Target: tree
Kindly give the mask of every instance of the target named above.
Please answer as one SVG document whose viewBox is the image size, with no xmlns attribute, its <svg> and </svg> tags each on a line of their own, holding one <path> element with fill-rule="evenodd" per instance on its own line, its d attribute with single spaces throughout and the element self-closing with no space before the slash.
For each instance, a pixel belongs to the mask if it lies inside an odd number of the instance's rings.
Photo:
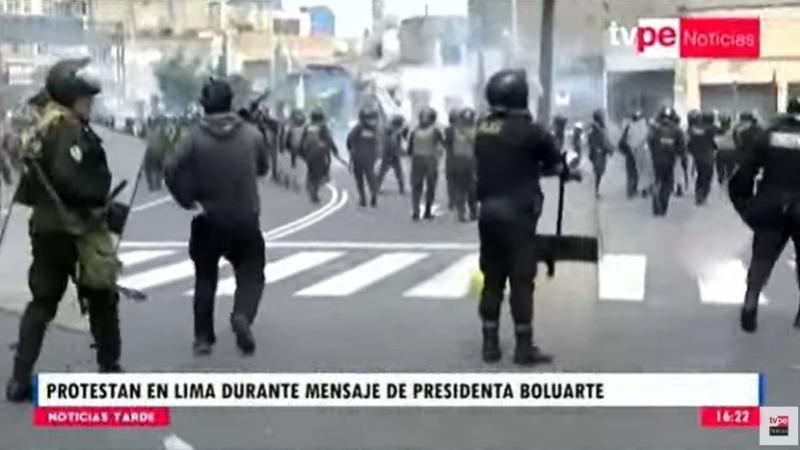
<svg viewBox="0 0 800 450">
<path fill-rule="evenodd" d="M 159 64 L 155 70 L 155 76 L 167 110 L 183 111 L 198 99 L 202 86 L 203 78 L 198 68 L 201 67 L 199 58 L 188 62 L 183 54 L 179 54 Z"/>
</svg>

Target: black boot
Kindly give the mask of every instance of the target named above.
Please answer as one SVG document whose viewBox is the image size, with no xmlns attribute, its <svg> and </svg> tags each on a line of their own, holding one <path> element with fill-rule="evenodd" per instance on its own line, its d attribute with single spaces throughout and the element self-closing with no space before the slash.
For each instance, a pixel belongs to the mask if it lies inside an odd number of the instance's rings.
<svg viewBox="0 0 800 450">
<path fill-rule="evenodd" d="M 213 344 L 207 340 L 203 339 L 197 339 L 193 344 L 193 351 L 196 356 L 205 356 L 211 353 L 213 348 Z"/>
<path fill-rule="evenodd" d="M 378 204 L 377 203 L 377 196 L 373 196 L 370 204 L 372 208 L 377 208 Z"/>
<path fill-rule="evenodd" d="M 236 336 L 236 343 L 240 350 L 246 355 L 250 355 L 254 353 L 255 349 L 255 343 L 250 326 L 249 321 L 244 316 L 236 314 L 232 317 L 231 322 L 233 330 Z"/>
<path fill-rule="evenodd" d="M 99 373 L 122 373 L 123 371 L 121 367 L 118 363 L 115 363 L 111 364 L 105 364 L 99 365 Z"/>
<path fill-rule="evenodd" d="M 514 363 L 520 365 L 528 365 L 547 364 L 551 363 L 553 359 L 551 355 L 543 353 L 539 350 L 539 348 L 533 345 L 533 337 L 532 328 L 528 328 L 525 330 L 516 330 L 516 347 L 514 357 Z"/>
<path fill-rule="evenodd" d="M 434 218 L 433 214 L 432 213 L 432 209 L 431 205 L 426 205 L 424 216 L 424 219 L 427 220 L 433 220 Z"/>
<path fill-rule="evenodd" d="M 362 197 L 359 201 L 359 206 L 363 208 L 367 206 L 367 202 L 365 198 Z"/>
<path fill-rule="evenodd" d="M 757 320 L 758 298 L 760 293 L 748 287 L 745 299 L 744 305 L 741 310 L 741 314 L 740 321 L 742 330 L 748 333 L 754 333 L 757 328 Z"/>
<path fill-rule="evenodd" d="M 33 399 L 33 389 L 29 377 L 22 381 L 16 377 L 12 377 L 8 382 L 6 388 L 6 397 L 9 402 L 16 403 L 31 402 Z"/>
<path fill-rule="evenodd" d="M 489 363 L 493 363 L 498 361 L 502 358 L 502 354 L 499 343 L 499 329 L 497 323 L 491 326 L 483 325 L 483 340 L 482 357 L 484 362 Z"/>
</svg>

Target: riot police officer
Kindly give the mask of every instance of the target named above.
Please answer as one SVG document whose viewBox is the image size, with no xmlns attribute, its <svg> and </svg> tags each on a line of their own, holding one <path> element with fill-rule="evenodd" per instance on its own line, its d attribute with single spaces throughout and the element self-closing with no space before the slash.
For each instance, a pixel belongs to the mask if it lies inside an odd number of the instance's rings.
<svg viewBox="0 0 800 450">
<path fill-rule="evenodd" d="M 164 161 L 165 157 L 169 152 L 171 145 L 170 138 L 168 134 L 166 121 L 163 116 L 157 116 L 148 129 L 147 134 L 144 169 L 149 189 L 152 192 L 161 191 L 163 179 Z"/>
<path fill-rule="evenodd" d="M 693 111 L 688 118 L 688 140 L 687 144 L 688 150 L 694 160 L 697 173 L 697 177 L 695 183 L 695 201 L 698 206 L 705 204 L 711 188 L 714 170 L 714 159 L 716 148 L 716 144 L 714 139 L 716 132 L 713 113 L 707 112 Z"/>
<path fill-rule="evenodd" d="M 413 220 L 417 222 L 420 218 L 420 206 L 424 187 L 425 193 L 425 208 L 424 217 L 427 221 L 433 219 L 432 207 L 434 202 L 439 173 L 439 164 L 444 144 L 444 137 L 441 132 L 436 126 L 436 111 L 429 107 L 424 107 L 419 114 L 419 126 L 410 134 L 408 152 L 411 157 L 411 179 Z"/>
<path fill-rule="evenodd" d="M 448 202 L 448 210 L 452 211 L 452 210 L 456 209 L 456 198 L 454 178 L 451 166 L 451 154 L 446 151 L 445 160 L 445 172 Z M 451 108 L 448 113 L 448 125 L 445 130 L 445 137 L 453 131 L 458 124 L 460 112 L 458 108 Z"/>
<path fill-rule="evenodd" d="M 354 177 L 359 196 L 359 204 L 362 208 L 367 206 L 367 197 L 364 185 L 365 181 L 370 194 L 370 204 L 373 208 L 377 207 L 377 196 L 378 184 L 375 172 L 375 166 L 379 152 L 380 137 L 379 132 L 379 111 L 371 106 L 365 106 L 359 113 L 359 122 L 349 133 L 346 141 Z"/>
<path fill-rule="evenodd" d="M 395 115 L 391 120 L 385 132 L 383 146 L 383 150 L 378 181 L 378 191 L 380 192 L 385 177 L 389 170 L 393 170 L 397 180 L 400 195 L 405 195 L 405 182 L 403 172 L 401 157 L 404 151 L 404 143 L 407 137 L 408 131 L 405 125 L 405 119 L 400 115 Z"/>
<path fill-rule="evenodd" d="M 483 359 L 487 362 L 497 362 L 501 356 L 498 334 L 500 311 L 506 285 L 511 284 L 510 300 L 516 338 L 515 363 L 525 365 L 550 362 L 552 358 L 533 345 L 533 296 L 537 262 L 536 231 L 544 200 L 539 180 L 541 176 L 560 174 L 566 170 L 552 134 L 546 129 L 534 123 L 528 109 L 529 89 L 525 70 L 503 70 L 490 77 L 485 95 L 492 112 L 478 124 L 475 148 L 477 171 L 477 196 L 481 204 L 479 216 L 480 254 L 480 267 L 485 279 L 479 309 L 483 331 Z"/>
<path fill-rule="evenodd" d="M 733 138 L 736 149 L 736 155 L 734 159 L 734 164 L 738 164 L 743 154 L 749 154 L 757 143 L 758 139 L 762 136 L 764 130 L 760 125 L 756 116 L 753 112 L 747 111 L 742 111 L 739 116 L 739 122 L 733 133 Z"/>
<path fill-rule="evenodd" d="M 324 111 L 320 108 L 315 108 L 310 115 L 310 124 L 304 128 L 299 147 L 299 154 L 306 163 L 307 169 L 306 187 L 311 201 L 315 204 L 320 202 L 319 189 L 329 178 L 330 166 L 333 157 L 339 159 L 338 149 L 326 124 L 326 117 Z"/>
<path fill-rule="evenodd" d="M 590 160 L 593 168 L 595 179 L 595 193 L 599 198 L 599 188 L 606 169 L 607 159 L 612 151 L 608 138 L 606 129 L 604 112 L 600 110 L 595 110 L 592 116 L 592 121 L 587 139 Z"/>
<path fill-rule="evenodd" d="M 471 220 L 477 220 L 477 204 L 475 180 L 475 167 L 474 150 L 476 130 L 476 112 L 470 108 L 466 108 L 459 112 L 452 126 L 446 131 L 445 140 L 450 176 L 451 180 L 455 206 L 458 216 L 458 220 L 463 223 L 467 221 L 466 213 L 468 208 Z"/>
<path fill-rule="evenodd" d="M 566 138 L 566 129 L 568 122 L 567 118 L 560 115 L 558 115 L 553 118 L 553 126 L 552 124 L 554 138 L 555 138 L 557 147 L 562 151 Z"/>
<path fill-rule="evenodd" d="M 674 188 L 676 160 L 685 153 L 685 141 L 684 136 L 677 123 L 677 113 L 670 107 L 664 107 L 659 112 L 648 136 L 648 144 L 650 148 L 654 169 L 655 184 L 652 199 L 653 215 L 658 216 L 665 216 L 667 212 L 671 195 Z"/>
<path fill-rule="evenodd" d="M 736 210 L 754 233 L 751 264 L 747 276 L 747 288 L 741 315 L 741 326 L 744 331 L 753 333 L 756 329 L 758 301 L 761 292 L 789 238 L 794 242 L 796 256 L 800 256 L 800 162 L 800 98 L 795 97 L 789 100 L 786 113 L 777 117 L 769 127 L 755 139 L 752 150 L 743 155 L 738 169 L 729 184 L 730 197 Z M 763 177 L 755 190 L 755 180 L 761 170 Z M 800 329 L 800 311 L 793 325 Z"/>
<path fill-rule="evenodd" d="M 30 228 L 33 261 L 29 273 L 29 284 L 33 298 L 26 308 L 21 320 L 12 376 L 7 386 L 6 395 L 10 401 L 21 402 L 32 398 L 31 373 L 38 358 L 47 326 L 54 317 L 70 278 L 76 283 L 79 298 L 88 310 L 91 330 L 96 344 L 97 362 L 101 372 L 118 372 L 121 345 L 118 318 L 118 297 L 115 286 L 118 270 L 113 233 L 122 231 L 109 220 L 109 197 L 112 179 L 101 140 L 89 126 L 93 97 L 100 92 L 100 86 L 84 72 L 89 60 L 65 60 L 52 67 L 46 78 L 46 88 L 50 98 L 23 149 L 27 170 L 15 200 L 33 207 Z"/>
<path fill-rule="evenodd" d="M 284 136 L 285 140 L 282 147 L 290 152 L 291 158 L 291 165 L 292 169 L 296 169 L 296 164 L 300 149 L 300 145 L 304 129 L 306 125 L 306 118 L 304 112 L 299 109 L 294 109 L 291 114 L 288 129 Z"/>
<path fill-rule="evenodd" d="M 736 163 L 736 145 L 734 139 L 734 130 L 732 117 L 728 114 L 715 113 L 717 124 L 717 135 L 715 139 L 717 145 L 716 162 L 716 167 L 718 181 L 721 187 L 727 182 L 733 174 Z"/>
</svg>

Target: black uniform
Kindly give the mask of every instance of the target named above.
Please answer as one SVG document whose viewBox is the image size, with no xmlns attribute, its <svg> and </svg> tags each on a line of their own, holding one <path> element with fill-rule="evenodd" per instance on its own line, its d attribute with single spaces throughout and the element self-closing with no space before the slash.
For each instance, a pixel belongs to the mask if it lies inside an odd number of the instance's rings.
<svg viewBox="0 0 800 450">
<path fill-rule="evenodd" d="M 741 321 L 742 329 L 752 333 L 756 328 L 756 316 L 759 296 L 776 262 L 790 238 L 794 243 L 796 256 L 800 256 L 800 162 L 800 120 L 796 117 L 800 112 L 800 99 L 791 99 L 787 114 L 779 117 L 755 140 L 751 151 L 743 156 L 739 169 L 730 181 L 729 189 L 732 202 L 743 219 L 754 231 L 751 265 L 747 277 L 747 288 Z M 756 177 L 763 169 L 763 177 L 754 190 Z M 794 324 L 800 329 L 800 312 Z"/>
<path fill-rule="evenodd" d="M 98 365 L 103 372 L 118 372 L 121 344 L 118 317 L 118 297 L 115 287 L 117 269 L 113 254 L 114 248 L 106 215 L 112 179 L 101 140 L 92 130 L 87 122 L 70 109 L 77 98 L 99 94 L 99 86 L 79 75 L 83 62 L 76 66 L 72 60 L 55 64 L 48 77 L 47 88 L 52 98 L 40 111 L 45 114 L 36 119 L 42 124 L 46 117 L 58 117 L 42 127 L 47 131 L 41 136 L 41 157 L 26 156 L 28 170 L 14 200 L 33 207 L 30 230 L 33 260 L 29 272 L 29 286 L 33 298 L 24 311 L 20 324 L 13 374 L 5 392 L 10 401 L 26 401 L 31 397 L 30 377 L 41 348 L 47 326 L 55 316 L 70 279 L 76 283 L 79 297 L 88 308 L 91 331 L 96 345 Z M 91 251 L 101 252 L 109 257 L 87 259 L 86 254 Z"/>
<path fill-rule="evenodd" d="M 404 195 L 405 191 L 405 183 L 401 158 L 403 154 L 404 141 L 406 140 L 408 131 L 404 124 L 402 116 L 394 118 L 384 133 L 383 151 L 378 180 L 378 190 L 380 190 L 386 175 L 390 169 L 393 171 L 397 180 L 400 195 Z"/>
<path fill-rule="evenodd" d="M 477 220 L 477 208 L 475 163 L 474 150 L 476 136 L 475 113 L 469 108 L 460 113 L 455 122 L 445 133 L 445 145 L 447 153 L 449 177 L 452 188 L 453 202 L 458 214 L 458 220 L 464 223 L 467 219 L 466 213 L 468 208 L 471 220 Z"/>
<path fill-rule="evenodd" d="M 451 166 L 451 162 L 450 153 L 448 152 L 445 157 L 445 171 L 447 187 L 448 205 L 448 210 L 454 210 L 456 207 L 456 202 L 455 183 Z M 448 125 L 445 131 L 445 139 L 450 134 L 451 134 L 458 121 L 459 112 L 456 108 L 449 110 L 448 119 Z"/>
<path fill-rule="evenodd" d="M 420 205 L 424 188 L 425 192 L 425 208 L 424 219 L 433 220 L 432 207 L 435 196 L 439 173 L 439 163 L 444 143 L 444 137 L 439 129 L 435 125 L 436 116 L 435 111 L 426 107 L 420 114 L 420 126 L 410 134 L 408 152 L 411 157 L 411 179 L 413 220 L 420 220 Z"/>
<path fill-rule="evenodd" d="M 477 174 L 477 196 L 481 204 L 479 219 L 480 251 L 480 266 L 484 276 L 484 284 L 479 310 L 483 325 L 484 340 L 483 357 L 488 363 L 500 359 L 498 331 L 501 304 L 507 282 L 511 288 L 510 301 L 517 343 L 514 359 L 518 364 L 531 364 L 550 361 L 550 356 L 542 354 L 533 345 L 533 295 L 537 261 L 536 242 L 536 230 L 544 200 L 539 180 L 541 175 L 560 171 L 562 157 L 550 132 L 534 123 L 528 111 L 528 87 L 524 71 L 506 70 L 493 75 L 487 86 L 487 99 L 492 109 L 491 114 L 479 123 L 475 147 Z"/>
<path fill-rule="evenodd" d="M 685 154 L 685 141 L 683 133 L 675 122 L 674 117 L 674 112 L 670 107 L 659 113 L 659 119 L 653 126 L 648 137 L 648 142 L 651 152 L 654 169 L 655 183 L 652 201 L 653 213 L 657 216 L 663 216 L 667 213 L 670 199 L 674 186 L 674 179 L 676 162 L 679 157 Z"/>
<path fill-rule="evenodd" d="M 695 184 L 695 200 L 697 205 L 704 205 L 710 192 L 714 171 L 714 160 L 716 149 L 716 144 L 715 140 L 716 130 L 713 115 L 709 113 L 704 113 L 697 117 L 693 117 L 689 119 L 688 140 L 687 147 L 694 160 L 697 172 L 697 176 Z"/>
<path fill-rule="evenodd" d="M 377 111 L 364 109 L 359 113 L 359 123 L 352 129 L 347 138 L 347 147 L 350 154 L 350 159 L 359 197 L 359 203 L 361 207 L 367 207 L 367 197 L 365 187 L 365 181 L 370 194 L 370 203 L 372 207 L 377 207 L 378 180 L 375 171 L 375 167 L 380 150 L 381 139 L 378 121 L 379 115 Z"/>
<path fill-rule="evenodd" d="M 595 179 L 595 190 L 597 195 L 599 195 L 599 188 L 606 169 L 607 161 L 608 156 L 611 154 L 612 150 L 606 131 L 604 117 L 602 111 L 595 111 L 593 115 L 593 121 L 590 128 L 587 140 L 589 148 L 589 156 L 593 168 Z"/>
</svg>

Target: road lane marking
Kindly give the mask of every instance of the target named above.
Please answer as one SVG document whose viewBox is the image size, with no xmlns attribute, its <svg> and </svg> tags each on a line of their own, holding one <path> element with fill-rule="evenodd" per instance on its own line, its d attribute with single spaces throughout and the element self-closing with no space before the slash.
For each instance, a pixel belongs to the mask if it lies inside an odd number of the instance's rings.
<svg viewBox="0 0 800 450">
<path fill-rule="evenodd" d="M 156 259 L 171 255 L 176 252 L 173 250 L 141 250 L 137 251 L 125 252 L 118 255 L 118 258 L 125 268 L 129 267 Z"/>
<path fill-rule="evenodd" d="M 430 251 L 442 250 L 465 251 L 475 251 L 479 249 L 479 244 L 475 243 L 451 242 L 387 242 L 325 241 L 275 241 L 266 243 L 268 248 L 309 249 L 343 249 L 376 250 L 391 250 Z M 120 245 L 124 248 L 139 249 L 184 248 L 188 245 L 184 242 L 166 242 L 124 242 Z"/>
<path fill-rule="evenodd" d="M 309 221 L 312 221 L 331 209 L 336 207 L 340 199 L 340 191 L 330 184 L 325 186 L 331 193 L 331 197 L 326 204 L 308 214 L 293 221 L 268 231 L 264 235 L 265 239 L 274 239 L 274 236 L 281 235 L 285 232 L 290 231 L 297 227 L 302 225 Z"/>
<path fill-rule="evenodd" d="M 701 302 L 713 304 L 723 304 L 738 305 L 743 303 L 746 290 L 746 285 L 747 271 L 741 260 L 728 260 L 716 265 L 702 273 L 698 279 Z M 768 299 L 762 294 L 759 299 L 759 303 L 764 304 L 768 303 Z"/>
<path fill-rule="evenodd" d="M 165 285 L 186 279 L 194 277 L 194 264 L 190 259 L 176 263 L 159 267 L 125 277 L 119 280 L 119 285 L 127 288 L 139 290 L 144 290 Z M 227 261 L 221 260 L 219 264 L 220 269 L 228 265 Z"/>
<path fill-rule="evenodd" d="M 284 231 L 280 233 L 276 233 L 268 236 L 267 240 L 272 241 L 280 239 L 308 228 L 319 223 L 331 215 L 337 212 L 347 205 L 349 197 L 347 191 L 342 191 L 337 203 L 326 210 L 319 212 L 319 215 L 303 222 L 290 229 Z"/>
<path fill-rule="evenodd" d="M 189 444 L 176 435 L 174 434 L 170 434 L 163 439 L 162 442 L 165 450 L 194 450 L 194 447 Z"/>
<path fill-rule="evenodd" d="M 460 259 L 432 278 L 418 285 L 405 293 L 403 297 L 428 298 L 439 298 L 456 299 L 466 297 L 469 292 L 469 283 L 471 274 L 478 268 L 479 254 L 471 254 Z"/>
<path fill-rule="evenodd" d="M 266 284 L 273 284 L 308 270 L 325 264 L 333 260 L 344 256 L 345 252 L 300 252 L 276 261 L 268 263 L 265 269 Z M 223 296 L 230 296 L 234 294 L 236 286 L 236 282 L 235 277 L 228 277 L 220 282 L 217 293 Z M 188 290 L 185 295 L 193 295 L 194 290 Z"/>
<path fill-rule="evenodd" d="M 133 207 L 130 212 L 140 212 L 172 201 L 172 196 L 165 196 L 149 202 L 148 202 L 138 206 Z"/>
<path fill-rule="evenodd" d="M 599 301 L 614 301 L 643 302 L 645 298 L 646 270 L 647 258 L 643 255 L 606 254 L 602 257 L 599 266 Z"/>
<path fill-rule="evenodd" d="M 295 296 L 304 297 L 342 297 L 350 295 L 375 283 L 427 257 L 428 253 L 411 253 L 400 252 L 381 255 L 367 262 L 314 285 L 296 293 Z"/>
</svg>

